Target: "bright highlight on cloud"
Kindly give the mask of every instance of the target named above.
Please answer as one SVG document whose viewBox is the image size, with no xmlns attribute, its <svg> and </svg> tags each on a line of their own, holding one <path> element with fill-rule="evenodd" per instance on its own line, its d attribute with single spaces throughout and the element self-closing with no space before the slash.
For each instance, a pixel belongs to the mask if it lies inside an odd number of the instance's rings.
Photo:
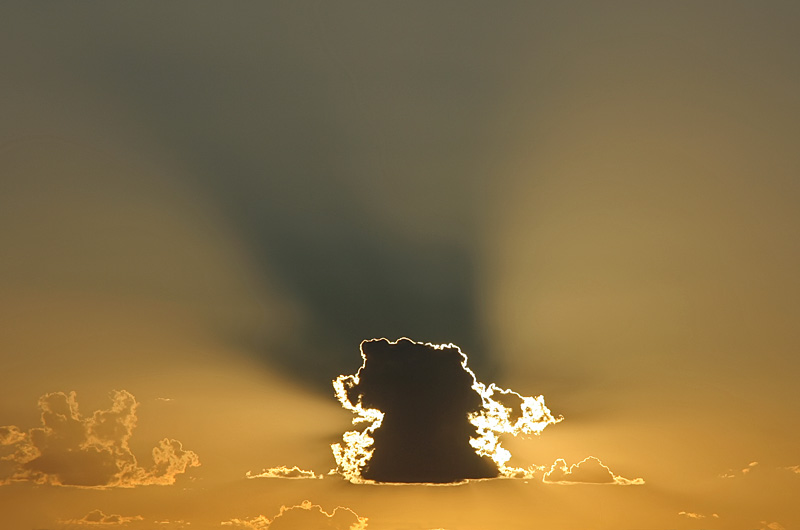
<svg viewBox="0 0 800 530">
<path fill-rule="evenodd" d="M 597 458 L 592 455 L 569 467 L 564 459 L 558 459 L 543 476 L 543 482 L 554 484 L 604 484 L 627 485 L 639 485 L 644 484 L 643 478 L 629 479 L 616 475 L 604 464 Z"/>
<path fill-rule="evenodd" d="M 337 466 L 334 471 L 354 483 L 372 482 L 421 483 L 453 483 L 471 479 L 519 476 L 520 469 L 505 466 L 512 454 L 500 445 L 499 434 L 539 434 L 548 425 L 559 422 L 545 405 L 543 396 L 525 397 L 515 392 L 479 382 L 467 365 L 467 357 L 455 344 L 435 345 L 403 338 L 393 343 L 383 338 L 361 342 L 362 365 L 355 375 L 340 375 L 333 383 L 335 394 L 342 406 L 356 415 L 352 423 L 367 425 L 361 430 L 348 431 L 343 436 L 343 443 L 331 445 Z"/>
<path fill-rule="evenodd" d="M 247 530 L 307 530 L 311 529 L 328 530 L 366 530 L 368 518 L 361 517 L 349 508 L 339 506 L 329 513 L 322 509 L 321 505 L 315 505 L 306 499 L 301 504 L 289 507 L 282 506 L 279 513 L 270 519 L 262 515 L 249 519 L 232 519 L 221 523 L 221 525 Z"/>
<path fill-rule="evenodd" d="M 250 479 L 257 478 L 273 478 L 296 479 L 322 479 L 324 475 L 313 472 L 309 470 L 303 470 L 296 466 L 290 468 L 285 466 L 280 466 L 272 468 L 263 469 L 261 473 L 253 474 L 249 471 L 246 474 L 246 478 Z"/>
<path fill-rule="evenodd" d="M 143 517 L 139 515 L 133 516 L 124 516 L 116 514 L 107 515 L 99 509 L 97 509 L 90 512 L 82 518 L 78 519 L 63 520 L 61 523 L 66 524 L 80 525 L 101 526 L 106 526 L 123 525 L 135 521 L 139 521 L 143 520 Z"/>
<path fill-rule="evenodd" d="M 691 512 L 682 511 L 677 513 L 679 514 L 677 515 L 681 515 L 691 519 L 702 519 L 706 518 L 706 516 L 702 514 Z M 712 513 L 710 517 L 713 518 L 719 518 L 719 515 L 715 513 Z"/>
<path fill-rule="evenodd" d="M 719 476 L 722 478 L 731 479 L 747 475 L 752 471 L 752 469 L 760 464 L 756 461 L 751 461 L 747 466 L 739 471 L 734 470 L 730 469 L 727 473 L 724 473 Z"/>
<path fill-rule="evenodd" d="M 0 485 L 14 481 L 29 481 L 41 484 L 90 488 L 133 487 L 147 485 L 173 485 L 177 475 L 185 472 L 187 468 L 201 465 L 199 459 L 194 452 L 183 449 L 181 442 L 164 437 L 152 451 L 152 465 L 147 468 L 141 467 L 128 445 L 137 421 L 136 411 L 138 404 L 133 395 L 124 390 L 111 393 L 112 405 L 109 409 L 98 410 L 88 416 L 83 416 L 79 411 L 75 392 L 66 393 L 60 392 L 46 394 L 38 400 L 42 426 L 23 431 L 15 426 L 0 427 Z"/>
</svg>

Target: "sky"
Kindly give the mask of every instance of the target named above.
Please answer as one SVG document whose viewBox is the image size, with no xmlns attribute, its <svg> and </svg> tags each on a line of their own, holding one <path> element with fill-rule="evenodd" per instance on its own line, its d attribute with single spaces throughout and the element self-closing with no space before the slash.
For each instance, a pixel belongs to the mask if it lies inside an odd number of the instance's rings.
<svg viewBox="0 0 800 530">
<path fill-rule="evenodd" d="M 3 527 L 36 530 L 128 529 L 575 530 L 789 530 L 800 528 L 800 397 L 799 374 L 800 260 L 800 8 L 795 2 L 401 2 L 229 2 L 5 2 L 0 9 L 0 512 Z M 392 471 L 393 453 L 410 459 L 401 476 Z M 451 455 L 446 481 L 430 470 Z M 464 462 L 482 469 L 472 480 Z M 373 448 L 376 461 L 357 460 Z"/>
</svg>

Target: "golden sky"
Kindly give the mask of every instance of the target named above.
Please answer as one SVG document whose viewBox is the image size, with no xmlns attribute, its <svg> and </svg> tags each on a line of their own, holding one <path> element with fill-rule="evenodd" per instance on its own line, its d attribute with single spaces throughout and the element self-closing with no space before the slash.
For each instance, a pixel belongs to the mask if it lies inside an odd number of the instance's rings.
<svg viewBox="0 0 800 530">
<path fill-rule="evenodd" d="M 797 382 L 800 335 L 800 8 L 792 2 L 714 2 L 334 3 L 8 3 L 0 16 L 0 362 L 0 527 L 27 530 L 133 529 L 588 530 L 790 530 L 800 527 L 800 389 Z M 510 458 L 493 463 L 499 477 L 453 485 L 369 483 L 345 472 L 330 446 L 344 447 L 346 432 L 363 433 L 375 416 L 354 426 L 359 370 L 379 370 L 361 357 L 360 341 L 379 338 L 459 345 L 472 374 L 464 399 L 474 421 L 431 412 L 448 387 L 418 363 L 400 380 L 397 367 L 369 392 L 409 385 L 407 407 L 442 425 L 495 433 Z M 492 421 L 490 397 L 508 404 L 512 423 L 525 403 L 544 403 L 553 417 L 531 415 L 528 431 Z M 399 432 L 396 415 L 384 423 L 383 441 Z M 332 381 L 339 378 L 348 401 L 338 402 Z M 484 460 L 496 455 L 478 442 Z"/>
</svg>

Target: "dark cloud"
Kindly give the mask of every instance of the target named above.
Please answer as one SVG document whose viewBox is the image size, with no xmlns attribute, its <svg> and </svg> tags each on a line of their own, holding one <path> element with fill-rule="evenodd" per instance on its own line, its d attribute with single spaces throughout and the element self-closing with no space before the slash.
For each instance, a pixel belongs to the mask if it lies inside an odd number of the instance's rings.
<svg viewBox="0 0 800 530">
<path fill-rule="evenodd" d="M 128 445 L 137 421 L 136 411 L 138 404 L 133 395 L 124 390 L 112 392 L 112 408 L 99 410 L 88 416 L 83 416 L 79 411 L 75 392 L 66 393 L 60 392 L 46 394 L 39 399 L 42 426 L 25 432 L 14 426 L 0 427 L 0 447 L 2 451 L 0 471 L 0 484 L 16 481 L 29 481 L 42 484 L 91 488 L 127 487 L 147 485 L 169 485 L 174 483 L 177 475 L 184 473 L 188 468 L 201 465 L 198 456 L 192 451 L 182 449 L 181 441 L 165 438 L 152 450 L 152 465 L 147 468 L 141 467 Z"/>
<path fill-rule="evenodd" d="M 343 406 L 358 415 L 357 420 L 370 423 L 365 430 L 345 433 L 344 444 L 333 445 L 339 472 L 353 482 L 366 481 L 397 483 L 454 483 L 470 479 L 483 479 L 512 474 L 515 470 L 504 466 L 510 455 L 499 443 L 497 433 L 538 433 L 547 425 L 557 421 L 544 406 L 543 397 L 527 398 L 510 391 L 480 384 L 467 366 L 467 357 L 454 345 L 435 346 L 404 339 L 393 342 L 382 339 L 361 342 L 363 363 L 357 374 L 339 377 L 334 383 L 337 396 Z M 514 411 L 505 404 L 517 404 Z"/>
</svg>

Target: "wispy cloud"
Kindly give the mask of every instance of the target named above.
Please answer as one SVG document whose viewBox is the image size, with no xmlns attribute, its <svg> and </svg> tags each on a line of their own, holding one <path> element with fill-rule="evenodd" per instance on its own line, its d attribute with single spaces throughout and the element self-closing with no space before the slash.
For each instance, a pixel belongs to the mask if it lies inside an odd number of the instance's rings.
<svg viewBox="0 0 800 530">
<path fill-rule="evenodd" d="M 755 467 L 759 465 L 759 462 L 755 461 L 752 461 L 745 467 L 739 470 L 729 469 L 727 472 L 720 475 L 721 478 L 732 479 L 748 475 Z"/>
<path fill-rule="evenodd" d="M 682 511 L 677 514 L 692 519 L 703 519 L 707 517 L 707 516 L 699 513 Z M 712 518 L 719 518 L 719 514 L 713 513 L 709 516 Z"/>
<path fill-rule="evenodd" d="M 174 520 L 165 519 L 163 520 L 157 520 L 153 521 L 154 524 L 161 525 L 157 528 L 162 529 L 184 529 L 191 526 L 191 522 L 182 519 Z"/>
<path fill-rule="evenodd" d="M 99 509 L 95 509 L 80 519 L 71 519 L 59 521 L 64 524 L 97 526 L 108 526 L 123 525 L 135 521 L 142 521 L 143 517 L 139 515 L 131 516 L 124 516 L 116 514 L 107 515 Z"/>
<path fill-rule="evenodd" d="M 221 522 L 221 525 L 246 530 L 266 530 L 273 526 L 286 530 L 307 530 L 311 528 L 323 528 L 333 530 L 366 530 L 368 518 L 360 516 L 349 508 L 338 506 L 330 513 L 323 510 L 321 506 L 313 504 L 307 500 L 298 505 L 290 506 L 282 506 L 279 512 L 271 519 L 263 515 L 247 519 L 240 519 L 236 518 Z"/>
<path fill-rule="evenodd" d="M 261 473 L 254 474 L 249 471 L 246 474 L 246 478 L 250 479 L 257 478 L 273 478 L 296 479 L 323 479 L 323 474 L 317 474 L 313 471 L 308 470 L 304 470 L 296 466 L 290 468 L 285 466 L 280 466 L 278 467 L 263 469 Z"/>
<path fill-rule="evenodd" d="M 640 485 L 645 483 L 642 478 L 628 479 L 615 474 L 595 456 L 590 456 L 569 467 L 564 459 L 558 459 L 543 476 L 543 482 L 554 484 L 600 484 L 623 485 Z"/>
<path fill-rule="evenodd" d="M 137 421 L 136 411 L 138 404 L 133 395 L 124 390 L 111 393 L 111 408 L 98 410 L 87 416 L 80 414 L 75 392 L 57 392 L 46 394 L 39 399 L 38 406 L 41 413 L 41 426 L 24 431 L 15 426 L 0 427 L 0 485 L 14 481 L 29 481 L 42 484 L 91 488 L 132 487 L 147 485 L 169 485 L 174 483 L 177 475 L 184 473 L 188 468 L 201 465 L 198 456 L 192 451 L 183 449 L 181 442 L 167 438 L 162 439 L 152 451 L 152 466 L 141 467 L 128 445 Z"/>
</svg>

